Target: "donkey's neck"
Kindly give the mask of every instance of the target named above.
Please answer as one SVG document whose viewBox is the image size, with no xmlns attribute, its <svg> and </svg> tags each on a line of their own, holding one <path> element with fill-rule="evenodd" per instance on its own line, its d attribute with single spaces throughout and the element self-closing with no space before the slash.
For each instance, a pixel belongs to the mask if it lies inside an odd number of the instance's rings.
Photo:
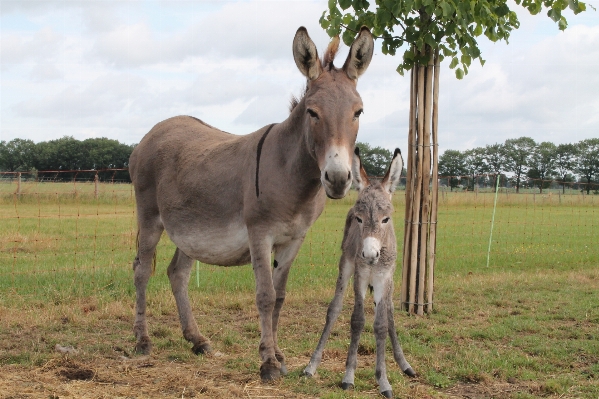
<svg viewBox="0 0 599 399">
<path fill-rule="evenodd" d="M 278 124 L 274 125 L 268 139 L 274 144 L 274 149 L 277 153 L 278 158 L 278 162 L 283 170 L 293 175 L 294 184 L 299 184 L 303 190 L 305 190 L 316 195 L 321 187 L 320 176 L 320 171 L 316 157 L 313 151 L 312 145 L 309 141 L 309 120 L 305 117 L 306 111 L 305 101 L 303 98 L 294 108 L 286 120 Z"/>
</svg>

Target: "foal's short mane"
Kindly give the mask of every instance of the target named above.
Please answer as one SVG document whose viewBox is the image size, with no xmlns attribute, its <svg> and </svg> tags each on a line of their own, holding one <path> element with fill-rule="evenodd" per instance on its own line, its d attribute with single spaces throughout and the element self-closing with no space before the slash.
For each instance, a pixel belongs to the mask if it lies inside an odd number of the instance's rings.
<svg viewBox="0 0 599 399">
<path fill-rule="evenodd" d="M 331 41 L 328 46 L 323 57 L 321 64 L 323 69 L 330 71 L 335 68 L 333 63 L 334 59 L 337 54 L 339 48 L 340 40 L 339 36 L 335 36 Z M 307 92 L 308 88 L 306 85 L 303 92 L 299 98 L 292 95 L 290 100 L 289 111 L 291 113 L 303 98 Z"/>
</svg>

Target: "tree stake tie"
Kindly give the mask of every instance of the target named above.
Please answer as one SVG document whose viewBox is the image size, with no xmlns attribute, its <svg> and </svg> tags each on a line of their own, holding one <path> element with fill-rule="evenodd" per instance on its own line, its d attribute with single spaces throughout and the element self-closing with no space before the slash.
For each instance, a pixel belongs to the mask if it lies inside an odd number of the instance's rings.
<svg viewBox="0 0 599 399">
<path fill-rule="evenodd" d="M 490 235 L 488 248 L 487 261 L 486 267 L 489 268 L 490 254 L 492 239 L 492 235 L 493 231 L 496 208 L 498 192 L 499 181 L 500 179 L 500 175 L 496 175 L 496 188 L 492 218 Z"/>
</svg>

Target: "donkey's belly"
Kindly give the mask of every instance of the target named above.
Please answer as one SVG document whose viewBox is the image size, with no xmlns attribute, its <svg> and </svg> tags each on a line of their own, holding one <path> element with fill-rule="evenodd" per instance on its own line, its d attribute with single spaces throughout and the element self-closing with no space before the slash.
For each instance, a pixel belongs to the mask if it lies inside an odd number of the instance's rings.
<svg viewBox="0 0 599 399">
<path fill-rule="evenodd" d="M 168 232 L 169 236 L 176 246 L 180 249 L 187 255 L 204 263 L 223 266 L 234 266 L 248 264 L 251 260 L 247 227 L 243 224 L 234 224 L 218 229 L 203 229 L 200 227 L 183 232 L 176 231 Z"/>
</svg>

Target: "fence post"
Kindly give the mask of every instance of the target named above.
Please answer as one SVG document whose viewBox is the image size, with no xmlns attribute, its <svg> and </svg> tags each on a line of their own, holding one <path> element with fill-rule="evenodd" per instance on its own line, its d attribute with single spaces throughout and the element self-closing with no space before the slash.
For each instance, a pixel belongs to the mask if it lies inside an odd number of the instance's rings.
<svg viewBox="0 0 599 399">
<path fill-rule="evenodd" d="M 94 178 L 94 195 L 95 199 L 98 199 L 99 193 L 99 177 L 97 173 L 97 171 Z"/>
<path fill-rule="evenodd" d="M 19 195 L 21 194 L 21 172 L 18 172 L 17 175 L 17 189 L 16 194 Z"/>
</svg>

